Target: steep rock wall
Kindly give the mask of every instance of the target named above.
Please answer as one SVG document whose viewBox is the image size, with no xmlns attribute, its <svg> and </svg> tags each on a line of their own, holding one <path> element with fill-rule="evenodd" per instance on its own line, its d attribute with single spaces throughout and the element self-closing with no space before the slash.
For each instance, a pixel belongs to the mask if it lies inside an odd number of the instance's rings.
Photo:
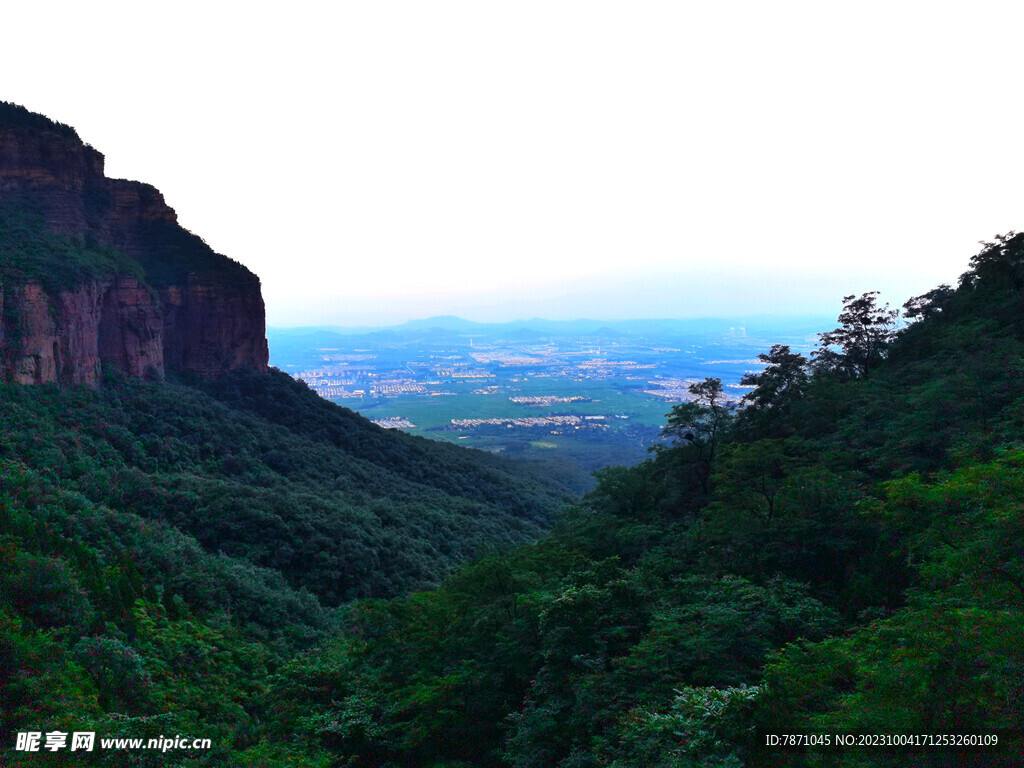
<svg viewBox="0 0 1024 768">
<path fill-rule="evenodd" d="M 104 177 L 102 154 L 82 142 L 72 129 L 0 102 L 0 203 L 10 200 L 39 213 L 51 234 L 108 244 L 135 258 L 147 273 L 145 285 L 124 275 L 103 275 L 67 291 L 47 293 L 37 282 L 11 283 L 3 287 L 3 311 L 0 315 L 0 371 L 9 380 L 30 383 L 53 381 L 95 383 L 101 363 L 108 363 L 131 376 L 163 375 L 165 368 L 213 376 L 241 366 L 266 371 L 269 357 L 265 335 L 265 311 L 258 278 L 241 265 L 212 251 L 201 239 L 182 229 L 159 191 L 147 184 Z"/>
<path fill-rule="evenodd" d="M 258 293 L 238 291 L 216 274 L 189 273 L 184 286 L 172 285 L 161 291 L 167 334 L 164 353 L 171 368 L 193 371 L 205 376 L 212 376 L 219 372 L 249 365 L 251 360 L 267 360 L 269 356 L 267 342 L 261 326 L 259 332 L 249 319 L 264 312 L 263 303 Z"/>
<path fill-rule="evenodd" d="M 141 378 L 158 378 L 163 376 L 165 362 L 163 313 L 151 290 L 131 277 L 118 277 L 103 295 L 97 332 L 97 345 L 101 361 L 131 376 Z"/>
<path fill-rule="evenodd" d="M 20 384 L 35 384 L 56 381 L 59 357 L 59 348 L 57 342 L 57 328 L 49 298 L 39 285 L 30 283 L 4 292 L 4 336 L 7 343 L 5 347 L 5 378 Z"/>
<path fill-rule="evenodd" d="M 37 282 L 6 288 L 2 292 L 0 336 L 0 370 L 4 379 L 22 384 L 62 383 L 91 385 L 98 381 L 103 363 L 128 375 L 141 378 L 158 378 L 164 375 L 162 311 L 153 293 L 134 278 L 117 278 L 109 282 L 93 283 L 51 296 Z"/>
</svg>

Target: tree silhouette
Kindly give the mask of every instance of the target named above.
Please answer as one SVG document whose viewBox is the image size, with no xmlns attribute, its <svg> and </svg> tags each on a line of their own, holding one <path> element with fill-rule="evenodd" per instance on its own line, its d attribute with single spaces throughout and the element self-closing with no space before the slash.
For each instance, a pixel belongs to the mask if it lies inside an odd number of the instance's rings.
<svg viewBox="0 0 1024 768">
<path fill-rule="evenodd" d="M 895 334 L 900 310 L 890 309 L 888 303 L 881 307 L 877 306 L 878 290 L 863 293 L 859 298 L 852 295 L 843 298 L 844 308 L 838 319 L 840 327 L 828 332 L 819 334 L 821 347 L 812 354 L 815 371 L 821 373 L 831 373 L 845 379 L 867 376 L 884 358 L 889 345 Z"/>
</svg>

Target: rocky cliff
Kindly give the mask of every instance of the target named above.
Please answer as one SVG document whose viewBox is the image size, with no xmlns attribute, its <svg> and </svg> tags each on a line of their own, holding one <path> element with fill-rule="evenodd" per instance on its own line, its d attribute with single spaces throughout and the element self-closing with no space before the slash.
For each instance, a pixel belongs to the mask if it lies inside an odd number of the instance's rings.
<svg viewBox="0 0 1024 768">
<path fill-rule="evenodd" d="M 181 228 L 159 191 L 143 183 L 105 178 L 102 154 L 82 142 L 74 130 L 10 104 L 0 104 L 0 378 L 25 383 L 95 383 L 104 363 L 134 377 L 162 377 L 166 370 L 194 372 L 208 377 L 243 366 L 266 371 L 268 359 L 264 307 L 258 278 L 243 266 L 212 251 L 200 238 Z"/>
</svg>

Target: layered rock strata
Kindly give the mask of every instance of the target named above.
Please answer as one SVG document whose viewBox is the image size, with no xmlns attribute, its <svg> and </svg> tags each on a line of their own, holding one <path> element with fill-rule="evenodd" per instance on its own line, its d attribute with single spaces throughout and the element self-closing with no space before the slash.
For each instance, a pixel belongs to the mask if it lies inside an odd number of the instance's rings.
<svg viewBox="0 0 1024 768">
<path fill-rule="evenodd" d="M 23 384 L 59 383 L 92 385 L 98 381 L 103 363 L 137 378 L 161 378 L 164 374 L 162 311 L 150 289 L 131 277 L 120 277 L 104 282 L 90 282 L 75 290 L 60 292 L 55 298 L 34 281 L 3 290 L 0 320 L 0 348 L 3 354 L 0 370 L 3 379 Z"/>
<path fill-rule="evenodd" d="M 0 377 L 22 383 L 64 382 L 78 384 L 96 383 L 103 363 L 134 377 L 161 377 L 166 370 L 194 372 L 209 377 L 243 366 L 265 371 L 268 363 L 264 306 L 258 278 L 240 264 L 213 252 L 201 239 L 179 227 L 175 213 L 155 187 L 137 182 L 105 178 L 102 154 L 82 142 L 74 131 L 17 107 L 0 102 L 0 204 L 14 201 L 39 213 L 50 234 L 112 246 L 134 258 L 146 273 L 145 282 L 128 275 L 99 275 L 63 290 L 45 289 L 39 280 L 9 281 L 0 290 Z"/>
</svg>

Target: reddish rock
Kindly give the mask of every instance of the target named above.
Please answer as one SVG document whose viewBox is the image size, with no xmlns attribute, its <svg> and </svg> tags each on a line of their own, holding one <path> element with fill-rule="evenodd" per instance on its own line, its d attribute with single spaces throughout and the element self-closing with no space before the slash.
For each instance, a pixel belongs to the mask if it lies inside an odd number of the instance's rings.
<svg viewBox="0 0 1024 768">
<path fill-rule="evenodd" d="M 47 296 L 49 313 L 56 318 L 52 343 L 58 351 L 56 358 L 55 380 L 72 384 L 94 384 L 98 379 L 101 359 L 98 348 L 98 329 L 101 318 L 101 301 L 107 286 L 90 282 L 76 291 L 62 292 L 56 297 Z"/>
<path fill-rule="evenodd" d="M 165 370 L 191 371 L 209 377 L 243 366 L 266 371 L 268 363 L 264 306 L 258 278 L 241 265 L 212 251 L 201 239 L 178 227 L 176 214 L 156 188 L 139 182 L 109 179 L 103 175 L 103 155 L 80 141 L 72 129 L 0 103 L 0 200 L 27 200 L 42 213 L 50 233 L 88 239 L 120 249 L 138 261 L 146 271 L 146 284 L 131 276 L 100 276 L 72 290 L 49 296 L 37 282 L 4 286 L 0 298 L 0 372 L 6 379 L 28 384 L 55 381 L 89 385 L 97 380 L 101 364 L 107 363 L 133 377 L 162 376 Z"/>
<path fill-rule="evenodd" d="M 6 309 L 5 323 L 0 339 L 3 378 L 22 384 L 60 383 L 93 385 L 98 381 L 102 364 L 106 363 L 132 377 L 161 378 L 164 373 L 163 350 L 163 316 L 159 303 L 151 290 L 133 277 L 120 277 L 100 282 L 90 282 L 76 290 L 61 292 L 54 298 L 37 283 L 31 282 L 4 290 L 0 310 Z"/>
<path fill-rule="evenodd" d="M 57 329 L 52 311 L 50 299 L 38 284 L 29 283 L 10 290 L 5 296 L 5 319 L 16 317 L 16 324 L 8 322 L 5 328 L 5 335 L 12 351 L 6 363 L 6 376 L 12 381 L 22 384 L 36 384 L 56 381 L 59 358 L 59 345 L 57 341 Z"/>
<path fill-rule="evenodd" d="M 250 323 L 250 317 L 264 317 L 264 305 L 259 290 L 242 293 L 213 273 L 189 273 L 184 286 L 172 285 L 160 292 L 167 332 L 164 348 L 168 365 L 172 368 L 193 371 L 205 376 L 215 376 L 221 371 L 248 366 L 265 370 L 269 355 L 263 324 Z M 252 361 L 263 361 L 261 365 L 253 365 Z"/>
<path fill-rule="evenodd" d="M 135 277 L 118 277 L 106 291 L 103 297 L 97 336 L 99 353 L 102 361 L 131 376 L 142 378 L 162 378 L 164 374 L 164 336 L 163 313 L 149 286 L 141 285 Z"/>
</svg>

